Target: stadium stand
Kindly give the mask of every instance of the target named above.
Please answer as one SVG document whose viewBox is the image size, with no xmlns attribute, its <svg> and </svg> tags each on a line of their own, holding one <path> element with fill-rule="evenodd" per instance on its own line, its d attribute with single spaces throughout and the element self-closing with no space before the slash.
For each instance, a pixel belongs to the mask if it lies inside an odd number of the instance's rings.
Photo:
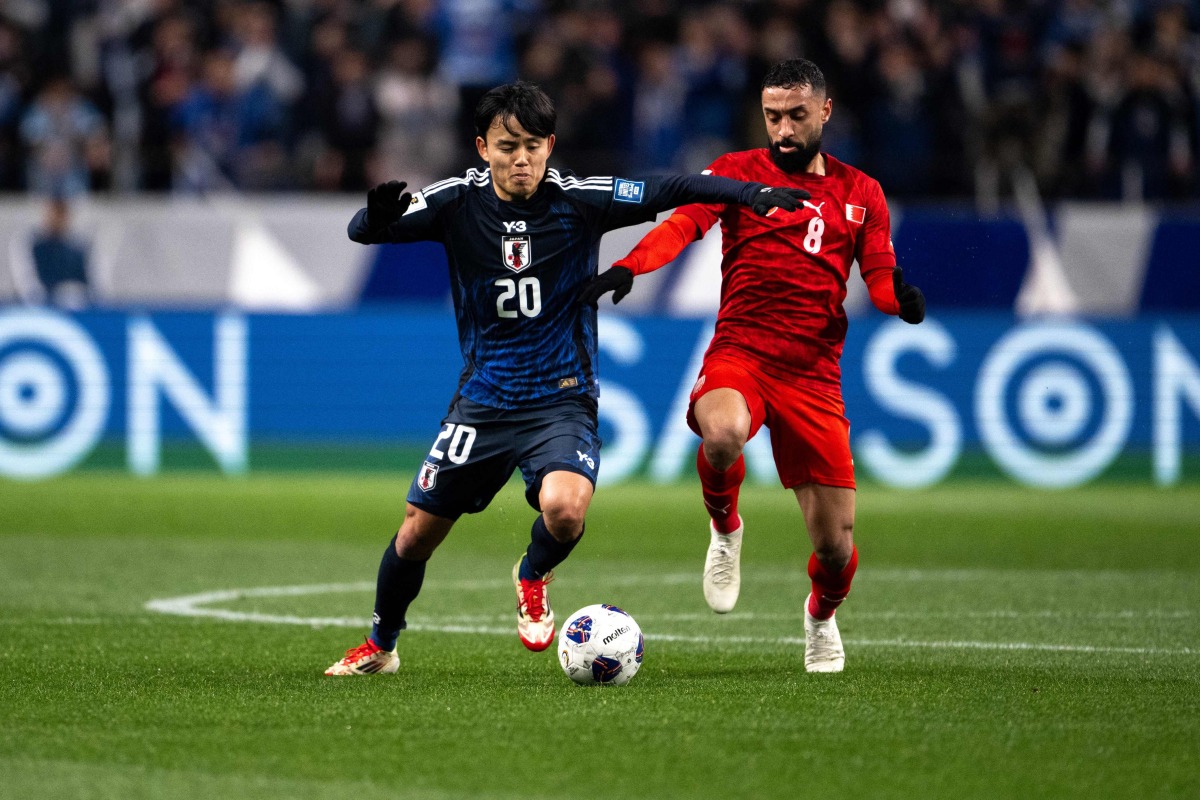
<svg viewBox="0 0 1200 800">
<path fill-rule="evenodd" d="M 559 102 L 563 161 L 583 173 L 700 168 L 717 152 L 760 145 L 756 106 L 758 82 L 766 67 L 780 58 L 804 55 L 824 66 L 838 107 L 826 146 L 880 178 L 895 197 L 957 197 L 1002 193 L 1014 166 L 1031 169 L 1046 197 L 1184 200 L 1195 197 L 1200 50 L 1195 3 L 1177 0 L 1124 3 L 972 0 L 963 3 L 782 0 L 734 3 L 612 3 L 552 0 L 159 0 L 139 3 L 13 0 L 0 13 L 0 190 L 47 189 L 46 158 L 60 164 L 59 190 L 294 191 L 358 191 L 388 174 L 421 183 L 462 167 L 465 122 L 482 88 L 520 76 L 541 82 Z"/>
<path fill-rule="evenodd" d="M 419 186 L 471 164 L 469 114 L 484 87 L 519 76 L 542 83 L 559 104 L 557 163 L 584 175 L 701 169 L 719 152 L 762 145 L 757 86 L 768 65 L 801 54 L 823 65 L 836 111 L 825 133 L 825 148 L 880 178 L 893 206 L 893 230 L 901 262 L 920 266 L 934 306 L 1120 314 L 1197 307 L 1186 257 L 1200 245 L 1196 215 L 1200 61 L 1198 6 L 1185 0 L 1023 2 L 1018 0 L 872 3 L 866 0 L 610 3 L 567 0 L 156 0 L 150 2 L 11 0 L 0 9 L 0 194 L 0 303 L 28 299 L 32 241 L 49 197 L 69 199 L 73 234 L 87 250 L 90 300 L 96 304 L 310 310 L 396 300 L 446 303 L 446 279 L 438 248 L 358 250 L 334 234 L 375 182 L 398 175 Z M 705 314 L 716 306 L 686 275 L 714 275 L 713 236 L 685 252 L 674 268 L 646 278 L 620 313 Z M 1033 191 L 1057 250 L 1048 260 L 1036 245 L 1043 225 L 1016 209 L 1021 181 Z M 601 261 L 621 256 L 645 227 L 606 236 Z M 852 285 L 847 308 L 862 308 L 866 295 Z M 1059 295 L 1051 301 L 1029 300 L 1049 284 Z"/>
</svg>

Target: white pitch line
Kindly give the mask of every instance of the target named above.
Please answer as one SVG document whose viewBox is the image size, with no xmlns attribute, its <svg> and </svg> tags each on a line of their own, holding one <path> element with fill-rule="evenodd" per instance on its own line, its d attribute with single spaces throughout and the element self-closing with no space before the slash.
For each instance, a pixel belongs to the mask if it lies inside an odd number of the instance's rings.
<svg viewBox="0 0 1200 800">
<path fill-rule="evenodd" d="M 1051 576 L 1056 580 L 1080 577 L 1102 580 L 1128 578 L 1128 573 L 1112 570 L 1039 570 L 961 569 L 934 570 L 881 568 L 859 570 L 860 580 L 879 581 L 922 582 L 940 581 L 957 582 L 963 581 L 974 582 L 982 578 L 1002 577 L 1015 582 L 1027 580 L 1031 576 Z M 375 581 L 350 582 L 288 587 L 265 587 L 237 590 L 242 597 L 296 596 L 310 594 L 374 591 Z M 603 576 L 604 583 L 613 586 L 642 586 L 685 585 L 700 582 L 700 573 L 690 571 Z M 755 582 L 799 584 L 807 585 L 808 578 L 802 569 L 756 568 L 745 568 Z M 511 581 L 503 578 L 459 579 L 438 579 L 438 587 L 463 591 L 483 591 L 505 589 L 511 586 Z"/>
<path fill-rule="evenodd" d="M 354 583 L 250 588 L 214 591 L 172 598 L 152 599 L 144 605 L 147 610 L 170 615 L 255 623 L 297 625 L 312 627 L 368 627 L 367 619 L 354 617 L 306 617 L 245 612 L 205 607 L 211 604 L 253 597 L 281 597 L 365 591 L 373 587 L 372 583 Z M 897 639 L 847 639 L 846 644 L 867 647 L 899 647 L 941 649 L 966 649 L 1008 651 L 1033 651 L 1167 655 L 1193 655 L 1200 651 L 1190 648 L 1131 647 L 1018 642 L 944 641 L 922 641 Z M 648 640 L 698 644 L 731 644 L 804 646 L 804 638 L 794 637 L 707 636 L 668 634 L 647 634 Z M 409 631 L 511 636 L 513 628 L 460 624 L 417 624 L 408 626 Z"/>
</svg>

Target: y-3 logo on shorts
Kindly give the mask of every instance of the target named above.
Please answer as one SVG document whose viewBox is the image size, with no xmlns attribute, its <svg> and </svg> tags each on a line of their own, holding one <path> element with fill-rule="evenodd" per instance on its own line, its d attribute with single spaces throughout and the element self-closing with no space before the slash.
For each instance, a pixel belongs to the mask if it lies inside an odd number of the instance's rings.
<svg viewBox="0 0 1200 800">
<path fill-rule="evenodd" d="M 595 469 L 595 463 L 593 458 L 588 454 L 577 450 L 579 461 L 586 463 L 589 469 Z"/>
</svg>

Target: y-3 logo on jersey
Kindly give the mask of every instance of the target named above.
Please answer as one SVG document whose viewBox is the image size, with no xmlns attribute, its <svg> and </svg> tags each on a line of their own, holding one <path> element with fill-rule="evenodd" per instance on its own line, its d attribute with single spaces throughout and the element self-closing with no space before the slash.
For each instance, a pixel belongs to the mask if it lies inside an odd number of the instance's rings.
<svg viewBox="0 0 1200 800">
<path fill-rule="evenodd" d="M 501 241 L 502 247 L 502 259 L 505 266 L 514 272 L 521 272 L 532 264 L 531 245 L 531 237 L 527 235 L 519 236 L 503 236 Z"/>
<path fill-rule="evenodd" d="M 505 226 L 505 233 L 523 232 L 522 233 L 526 231 L 526 222 L 522 220 L 509 222 L 505 221 L 501 223 Z"/>
</svg>

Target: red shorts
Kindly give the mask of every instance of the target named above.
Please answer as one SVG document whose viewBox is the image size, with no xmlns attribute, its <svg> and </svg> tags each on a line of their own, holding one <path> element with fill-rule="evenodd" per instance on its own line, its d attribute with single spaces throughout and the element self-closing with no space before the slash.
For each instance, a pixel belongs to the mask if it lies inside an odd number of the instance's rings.
<svg viewBox="0 0 1200 800">
<path fill-rule="evenodd" d="M 784 487 L 790 488 L 809 483 L 855 489 L 854 471 L 849 439 L 849 423 L 844 414 L 844 404 L 840 394 L 798 385 L 767 376 L 751 364 L 716 355 L 705 360 L 699 377 L 691 393 L 687 419 L 690 429 L 702 436 L 694 415 L 695 402 L 706 393 L 720 387 L 737 390 L 747 402 L 751 418 L 748 439 L 754 436 L 764 424 L 768 427 L 778 476 Z"/>
</svg>

